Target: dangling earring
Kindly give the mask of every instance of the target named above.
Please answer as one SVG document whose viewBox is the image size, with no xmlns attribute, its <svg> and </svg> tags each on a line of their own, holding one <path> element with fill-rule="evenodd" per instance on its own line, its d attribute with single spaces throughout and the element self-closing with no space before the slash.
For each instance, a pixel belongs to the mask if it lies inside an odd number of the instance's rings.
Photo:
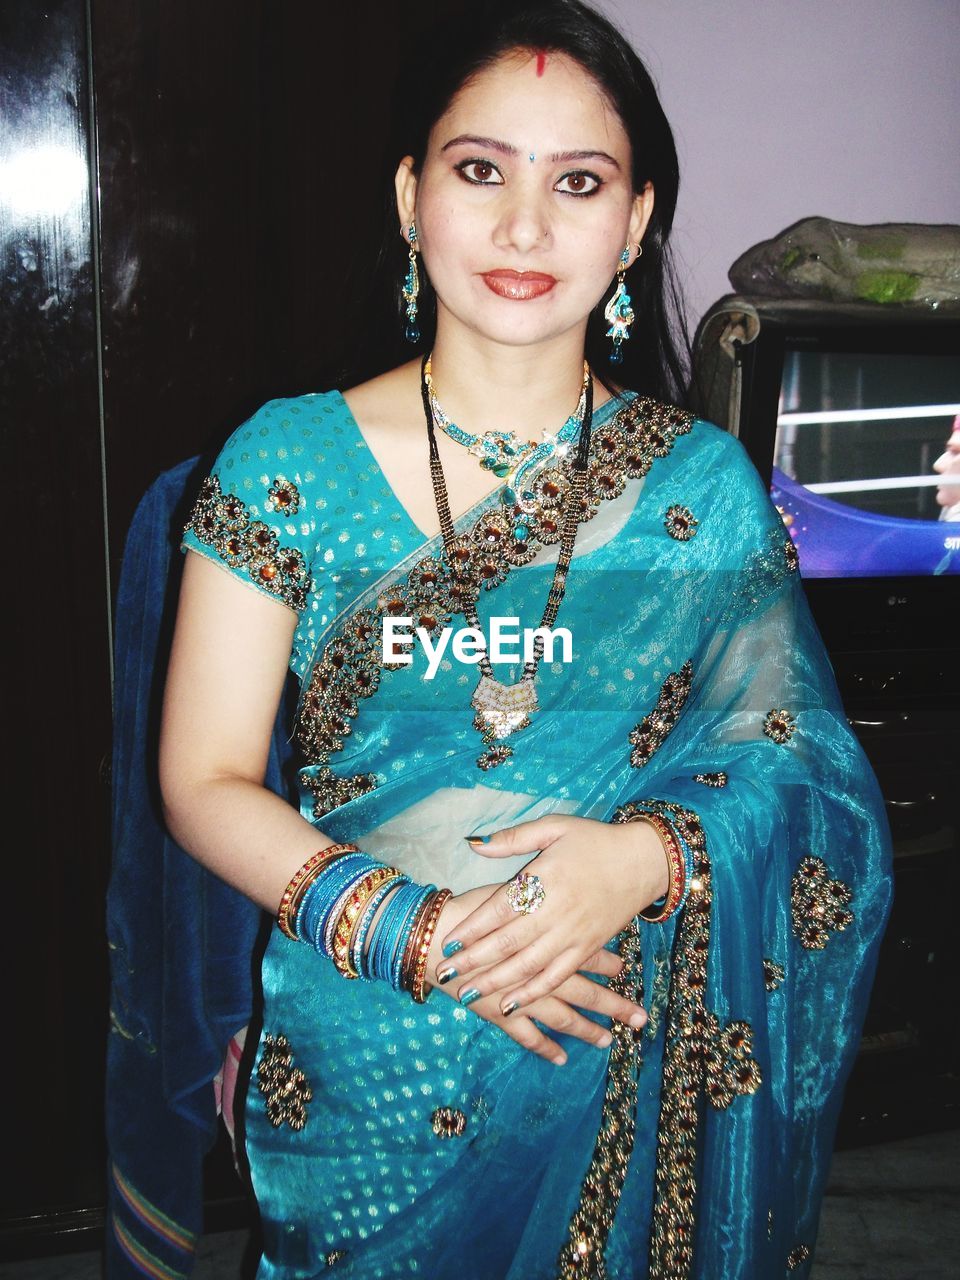
<svg viewBox="0 0 960 1280">
<path fill-rule="evenodd" d="M 629 336 L 629 329 L 635 319 L 631 304 L 631 298 L 625 286 L 625 274 L 629 261 L 630 247 L 628 243 L 620 256 L 617 273 L 617 285 L 614 293 L 604 309 L 604 317 L 610 325 L 606 336 L 612 338 L 612 349 L 609 358 L 611 364 L 619 364 L 623 362 L 622 344 Z"/>
<path fill-rule="evenodd" d="M 405 335 L 407 341 L 413 344 L 420 342 L 420 331 L 416 322 L 418 313 L 417 302 L 420 287 L 416 247 L 418 240 L 415 222 L 411 222 L 408 231 L 409 250 L 408 259 L 408 267 L 401 294 L 406 304 L 406 314 L 407 320 Z"/>
</svg>

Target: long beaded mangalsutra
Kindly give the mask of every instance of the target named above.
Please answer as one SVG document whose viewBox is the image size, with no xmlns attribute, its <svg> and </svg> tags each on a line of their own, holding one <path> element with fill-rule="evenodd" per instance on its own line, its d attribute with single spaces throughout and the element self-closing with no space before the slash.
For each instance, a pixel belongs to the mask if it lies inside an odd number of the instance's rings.
<svg viewBox="0 0 960 1280">
<path fill-rule="evenodd" d="M 477 760 L 478 767 L 485 770 L 495 767 L 512 755 L 512 748 L 502 740 L 528 726 L 539 706 L 536 693 L 536 674 L 545 649 L 541 633 L 534 638 L 533 657 L 525 662 L 520 680 L 511 685 L 504 685 L 497 678 L 485 651 L 480 658 L 481 677 L 470 703 L 475 711 L 474 725 L 489 748 Z M 559 557 L 540 623 L 541 630 L 553 628 L 564 594 L 586 485 L 593 406 L 592 380 L 587 369 L 583 421 L 572 473 L 572 482 L 561 529 Z M 443 471 L 436 439 L 433 408 L 427 376 L 429 360 L 425 357 L 421 369 L 421 393 L 428 433 L 431 476 L 447 561 L 454 574 L 456 562 L 453 550 L 455 535 Z M 469 598 L 463 604 L 463 615 L 471 627 L 482 631 L 475 606 Z"/>
<path fill-rule="evenodd" d="M 480 466 L 506 481 L 501 497 L 503 503 L 510 506 L 519 505 L 522 511 L 529 512 L 534 495 L 529 487 L 536 472 L 556 454 L 564 457 L 580 429 L 584 416 L 590 373 L 588 363 L 584 361 L 583 377 L 580 396 L 576 408 L 556 433 L 545 432 L 542 442 L 523 441 L 514 432 L 493 430 L 477 435 L 465 431 L 447 417 L 436 396 L 432 375 L 432 357 L 428 356 L 424 368 L 424 378 L 428 391 L 433 422 L 450 438 L 480 460 Z"/>
</svg>

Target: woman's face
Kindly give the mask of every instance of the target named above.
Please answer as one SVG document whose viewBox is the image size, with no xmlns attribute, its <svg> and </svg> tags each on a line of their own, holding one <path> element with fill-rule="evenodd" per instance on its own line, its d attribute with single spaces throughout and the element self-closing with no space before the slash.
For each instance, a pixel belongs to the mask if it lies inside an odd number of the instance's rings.
<svg viewBox="0 0 960 1280">
<path fill-rule="evenodd" d="M 438 333 L 455 324 L 491 340 L 512 345 L 538 344 L 585 326 L 589 313 L 608 291 L 627 241 L 632 263 L 654 204 L 652 186 L 636 196 L 631 185 L 631 145 L 620 119 L 594 80 L 574 61 L 563 56 L 519 50 L 479 74 L 460 91 L 432 131 L 420 176 L 414 176 L 410 157 L 401 163 L 397 176 L 398 207 L 405 232 L 415 216 L 423 262 L 437 295 Z"/>
</svg>

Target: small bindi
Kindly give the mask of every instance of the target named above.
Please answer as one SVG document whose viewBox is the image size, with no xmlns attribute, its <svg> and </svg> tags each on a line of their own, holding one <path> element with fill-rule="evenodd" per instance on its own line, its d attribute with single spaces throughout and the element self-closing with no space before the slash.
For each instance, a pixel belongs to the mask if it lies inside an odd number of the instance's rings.
<svg viewBox="0 0 960 1280">
<path fill-rule="evenodd" d="M 528 159 L 529 159 L 529 163 L 533 164 L 536 159 L 536 153 L 530 153 Z"/>
</svg>

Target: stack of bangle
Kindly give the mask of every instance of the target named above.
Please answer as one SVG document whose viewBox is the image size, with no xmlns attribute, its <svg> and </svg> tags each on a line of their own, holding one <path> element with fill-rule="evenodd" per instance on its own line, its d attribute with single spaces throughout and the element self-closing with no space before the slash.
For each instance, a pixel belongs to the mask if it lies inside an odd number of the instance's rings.
<svg viewBox="0 0 960 1280">
<path fill-rule="evenodd" d="M 429 950 L 442 907 L 452 895 L 450 890 L 414 884 L 403 873 L 363 854 L 355 845 L 337 844 L 319 851 L 294 874 L 281 899 L 276 922 L 284 934 L 293 940 L 307 941 L 330 959 L 345 979 L 388 980 L 395 990 L 408 990 L 419 1004 L 427 995 L 426 968 Z"/>
<path fill-rule="evenodd" d="M 683 907 L 686 901 L 693 876 L 694 862 L 693 851 L 688 841 L 666 815 L 660 802 L 637 802 L 629 806 L 631 812 L 621 820 L 646 822 L 655 829 L 663 845 L 668 865 L 668 886 L 665 896 L 639 913 L 639 918 L 647 923 L 664 923 Z"/>
</svg>

